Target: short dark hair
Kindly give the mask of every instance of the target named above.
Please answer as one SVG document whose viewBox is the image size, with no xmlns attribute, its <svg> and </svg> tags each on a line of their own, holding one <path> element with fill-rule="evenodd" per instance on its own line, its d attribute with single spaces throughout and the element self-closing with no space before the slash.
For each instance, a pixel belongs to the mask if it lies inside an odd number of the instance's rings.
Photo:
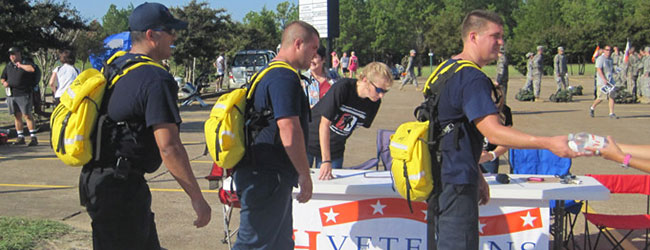
<svg viewBox="0 0 650 250">
<path fill-rule="evenodd" d="M 494 23 L 498 25 L 503 26 L 503 21 L 501 17 L 496 13 L 491 11 L 483 10 L 473 10 L 465 16 L 462 23 L 461 30 L 462 39 L 465 40 L 471 31 L 481 31 L 485 27 L 488 22 Z"/>
<path fill-rule="evenodd" d="M 145 40 L 146 36 L 146 31 L 130 31 L 131 39 L 133 44 L 137 43 L 141 41 Z"/>
<path fill-rule="evenodd" d="M 76 60 L 74 53 L 70 50 L 69 49 L 65 49 L 61 51 L 60 50 L 59 57 L 60 61 L 67 64 L 74 65 L 74 64 Z"/>
<path fill-rule="evenodd" d="M 313 37 L 314 35 L 318 37 L 319 35 L 318 31 L 310 24 L 303 21 L 297 20 L 298 21 L 293 21 L 286 25 L 286 27 L 283 32 L 282 37 L 282 47 L 287 46 L 292 43 L 298 38 L 300 38 L 305 41 L 307 41 Z"/>
</svg>

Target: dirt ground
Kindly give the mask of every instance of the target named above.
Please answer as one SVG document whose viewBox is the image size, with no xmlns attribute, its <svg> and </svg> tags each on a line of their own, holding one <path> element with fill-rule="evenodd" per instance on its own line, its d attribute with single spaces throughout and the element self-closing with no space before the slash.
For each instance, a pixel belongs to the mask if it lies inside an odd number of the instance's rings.
<svg viewBox="0 0 650 250">
<path fill-rule="evenodd" d="M 51 219 L 63 222 L 76 228 L 75 233 L 39 244 L 38 249 L 92 249 L 90 238 L 90 218 L 79 205 L 77 188 L 79 168 L 67 167 L 57 160 L 48 144 L 49 132 L 38 133 L 41 145 L 28 148 L 24 146 L 0 146 L 0 215 Z M 209 174 L 211 166 L 210 159 L 202 154 L 204 147 L 203 122 L 208 116 L 210 107 L 202 108 L 196 105 L 182 109 L 183 124 L 181 136 L 191 158 L 194 171 L 213 210 L 212 221 L 206 228 L 196 229 L 192 226 L 193 212 L 188 199 L 171 176 L 162 167 L 157 172 L 147 176 L 153 195 L 153 210 L 156 214 L 157 227 L 162 246 L 167 249 L 228 249 L 221 241 L 223 234 L 222 209 L 216 193 L 208 188 L 208 182 L 202 178 Z M 528 133 L 546 136 L 559 135 L 584 131 L 602 135 L 612 135 L 619 141 L 627 143 L 648 143 L 650 115 L 649 106 L 640 104 L 616 105 L 616 113 L 621 119 L 613 120 L 608 118 L 606 104 L 598 106 L 595 119 L 588 116 L 588 108 L 592 102 L 593 81 L 591 77 L 570 77 L 571 85 L 583 85 L 585 95 L 575 97 L 572 103 L 530 102 L 518 102 L 513 96 L 524 83 L 524 77 L 511 78 L 507 100 L 513 111 L 515 128 Z M 395 82 L 393 89 L 386 95 L 372 128 L 356 130 L 348 141 L 345 156 L 345 166 L 353 166 L 361 163 L 375 155 L 376 129 L 394 129 L 402 122 L 413 120 L 413 110 L 422 100 L 422 95 L 411 86 L 407 86 L 402 92 L 397 89 L 399 83 Z M 614 163 L 597 158 L 579 158 L 573 160 L 572 170 L 573 174 L 641 174 L 635 170 L 624 170 Z M 613 197 L 610 201 L 591 202 L 590 206 L 597 211 L 624 214 L 642 211 L 646 199 L 639 197 Z M 542 96 L 547 97 L 555 90 L 555 82 L 549 77 L 543 77 Z M 575 232 L 582 245 L 584 223 L 581 215 Z M 502 158 L 500 172 L 508 172 L 507 162 Z M 642 243 L 636 237 L 631 243 L 638 248 Z M 0 106 L 0 112 L 6 112 L 6 106 Z M 237 211 L 232 222 L 238 222 Z M 207 99 L 208 103 L 214 103 L 215 99 Z"/>
</svg>

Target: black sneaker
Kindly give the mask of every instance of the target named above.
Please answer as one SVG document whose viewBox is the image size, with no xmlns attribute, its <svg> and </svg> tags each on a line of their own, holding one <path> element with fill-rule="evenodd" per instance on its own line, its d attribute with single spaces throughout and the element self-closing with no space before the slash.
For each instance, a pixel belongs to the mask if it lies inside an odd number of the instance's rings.
<svg viewBox="0 0 650 250">
<path fill-rule="evenodd" d="M 31 137 L 30 144 L 29 142 L 28 146 L 34 146 L 38 145 L 38 142 L 37 137 L 33 136 L 35 137 Z"/>
<path fill-rule="evenodd" d="M 25 138 L 23 137 L 18 137 L 15 142 L 12 143 L 12 145 L 24 145 L 25 143 Z"/>
<path fill-rule="evenodd" d="M 594 110 L 592 109 L 590 109 L 590 117 L 592 117 L 593 119 L 594 115 Z"/>
</svg>

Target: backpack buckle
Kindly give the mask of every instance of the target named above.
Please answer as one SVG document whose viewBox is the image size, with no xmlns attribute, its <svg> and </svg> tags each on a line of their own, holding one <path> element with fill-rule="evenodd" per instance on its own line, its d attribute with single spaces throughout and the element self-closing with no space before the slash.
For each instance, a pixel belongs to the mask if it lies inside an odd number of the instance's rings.
<svg viewBox="0 0 650 250">
<path fill-rule="evenodd" d="M 442 132 L 441 136 L 447 135 L 448 134 L 452 132 L 455 128 L 455 123 L 451 123 L 447 124 L 442 130 Z"/>
</svg>

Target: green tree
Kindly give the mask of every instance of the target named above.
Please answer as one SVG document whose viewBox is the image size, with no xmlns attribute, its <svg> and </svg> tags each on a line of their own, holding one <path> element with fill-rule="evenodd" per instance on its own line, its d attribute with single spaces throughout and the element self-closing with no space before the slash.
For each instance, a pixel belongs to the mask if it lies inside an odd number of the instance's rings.
<svg viewBox="0 0 650 250">
<path fill-rule="evenodd" d="M 298 14 L 298 10 L 297 6 L 293 3 L 287 1 L 279 3 L 276 7 L 276 22 L 279 26 L 279 30 L 282 31 L 287 26 L 285 25 L 289 23 L 292 21 L 297 20 L 299 19 Z"/>
<path fill-rule="evenodd" d="M 188 22 L 188 29 L 179 31 L 175 43 L 176 47 L 173 56 L 173 61 L 178 65 L 182 65 L 185 73 L 185 77 L 190 80 L 199 75 L 192 75 L 194 66 L 196 66 L 198 71 L 206 73 L 212 70 L 212 62 L 220 51 L 226 51 L 230 46 L 230 42 L 234 35 L 239 35 L 232 30 L 233 25 L 230 19 L 230 15 L 226 14 L 224 9 L 213 9 L 205 2 L 198 3 L 194 0 L 181 8 L 171 8 L 170 11 L 177 17 Z"/>
<path fill-rule="evenodd" d="M 260 12 L 256 12 L 252 11 L 246 14 L 242 21 L 247 29 L 252 29 L 257 31 L 249 31 L 249 34 L 256 34 L 256 37 L 251 37 L 252 39 L 248 45 L 248 47 L 252 47 L 258 49 L 274 49 L 281 42 L 281 32 L 279 28 L 280 26 L 276 20 L 276 14 L 271 10 L 269 10 L 264 6 Z"/>
<path fill-rule="evenodd" d="M 103 47 L 103 41 L 104 37 L 102 28 L 101 24 L 96 20 L 90 22 L 88 30 L 82 31 L 78 34 L 78 38 L 74 41 L 73 45 L 77 59 L 82 60 L 82 69 L 85 69 L 86 63 L 90 54 L 96 53 L 100 51 Z"/>
<path fill-rule="evenodd" d="M 56 62 L 56 50 L 64 48 L 72 48 L 73 43 L 78 37 L 78 32 L 88 29 L 75 9 L 70 7 L 67 2 L 59 3 L 49 0 L 33 2 L 31 6 L 28 1 L 20 0 L 3 0 L 0 3 L 0 20 L 0 50 L 5 51 L 12 46 L 17 46 L 30 53 L 23 54 L 25 58 L 33 57 L 35 62 L 40 68 L 42 72 L 40 82 L 42 82 L 49 77 L 51 69 Z M 6 61 L 9 57 L 1 56 L 0 61 Z"/>
<path fill-rule="evenodd" d="M 339 10 L 340 18 L 340 35 L 336 42 L 335 47 L 342 52 L 348 52 L 348 56 L 351 51 L 355 51 L 362 65 L 372 60 L 374 54 L 372 48 L 367 45 L 371 44 L 375 36 L 373 28 L 372 30 L 369 2 L 364 0 L 340 0 L 340 6 Z"/>
<path fill-rule="evenodd" d="M 134 8 L 132 3 L 125 9 L 118 9 L 115 4 L 111 4 L 107 12 L 102 18 L 104 37 L 114 34 L 123 32 L 128 30 L 129 26 L 128 25 L 128 19 Z"/>
<path fill-rule="evenodd" d="M 626 38 L 629 38 L 632 43 L 637 45 L 637 47 L 645 46 L 650 44 L 650 22 L 648 22 L 647 14 L 650 13 L 650 1 L 642 0 L 637 0 L 633 1 L 624 1 L 624 10 L 622 22 L 617 23 L 616 27 L 619 28 L 617 34 L 622 34 L 616 36 L 617 41 L 616 45 L 625 47 Z"/>
<path fill-rule="evenodd" d="M 24 47 L 28 42 L 27 38 L 30 38 L 37 31 L 36 27 L 33 27 L 29 21 L 31 19 L 30 15 L 32 7 L 24 0 L 0 0 L 0 13 L 4 13 L 0 17 L 0 48 L 3 55 L 10 47 L 15 46 Z M 0 56 L 0 62 L 4 62 L 8 61 L 8 57 L 4 56 Z"/>
</svg>

